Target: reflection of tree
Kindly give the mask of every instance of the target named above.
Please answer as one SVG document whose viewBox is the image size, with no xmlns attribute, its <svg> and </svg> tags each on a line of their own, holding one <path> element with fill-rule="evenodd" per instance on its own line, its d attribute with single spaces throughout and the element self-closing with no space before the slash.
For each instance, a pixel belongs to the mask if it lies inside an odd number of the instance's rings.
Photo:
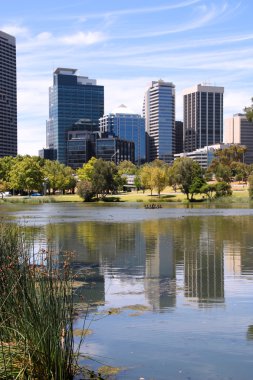
<svg viewBox="0 0 253 380">
<path fill-rule="evenodd" d="M 247 334 L 247 339 L 249 340 L 253 340 L 253 325 L 249 325 L 248 327 Z"/>
</svg>

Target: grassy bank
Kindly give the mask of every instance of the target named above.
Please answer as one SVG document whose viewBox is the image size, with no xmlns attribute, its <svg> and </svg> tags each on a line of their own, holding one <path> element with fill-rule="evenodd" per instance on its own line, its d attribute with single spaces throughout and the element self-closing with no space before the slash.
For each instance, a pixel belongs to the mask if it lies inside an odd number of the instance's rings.
<svg viewBox="0 0 253 380">
<path fill-rule="evenodd" d="M 145 202 L 186 202 L 186 195 L 179 191 L 175 192 L 172 188 L 168 187 L 161 193 L 160 199 L 154 191 L 151 196 L 151 192 L 147 190 L 143 193 L 142 191 L 135 191 L 124 193 L 122 192 L 116 195 L 111 196 L 107 196 L 105 200 L 107 202 Z M 76 194 L 67 194 L 65 195 L 55 195 L 36 197 L 27 197 L 16 196 L 0 199 L 0 203 L 18 203 L 37 204 L 46 203 L 69 202 L 83 202 L 80 196 Z M 245 185 L 232 184 L 233 195 L 228 198 L 233 203 L 245 203 L 249 201 L 248 191 Z M 194 199 L 203 201 L 203 195 L 195 195 Z"/>
<path fill-rule="evenodd" d="M 74 278 L 70 267 L 71 255 L 65 256 L 61 264 L 58 259 L 52 252 L 43 250 L 34 254 L 31 249 L 33 238 L 30 230 L 26 230 L 20 226 L 1 222 L 0 227 L 0 350 L 0 379 L 12 379 L 33 380 L 37 379 L 50 380 L 72 380 L 76 374 L 84 373 L 84 378 L 102 379 L 98 377 L 89 377 L 89 372 L 78 366 L 79 348 L 75 349 L 73 327 L 75 315 L 73 295 L 74 287 Z"/>
</svg>

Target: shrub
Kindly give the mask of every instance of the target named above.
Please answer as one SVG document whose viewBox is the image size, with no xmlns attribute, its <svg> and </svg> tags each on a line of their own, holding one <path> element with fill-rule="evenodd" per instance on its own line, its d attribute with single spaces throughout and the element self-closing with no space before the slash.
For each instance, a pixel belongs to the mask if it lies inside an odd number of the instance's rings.
<svg viewBox="0 0 253 380">
<path fill-rule="evenodd" d="M 248 190 L 250 199 L 253 199 L 253 174 L 251 174 L 248 178 Z"/>
<path fill-rule="evenodd" d="M 95 194 L 93 190 L 93 187 L 91 182 L 87 180 L 82 180 L 84 181 L 80 181 L 77 186 L 77 194 L 86 202 L 87 202 L 91 201 Z"/>
</svg>

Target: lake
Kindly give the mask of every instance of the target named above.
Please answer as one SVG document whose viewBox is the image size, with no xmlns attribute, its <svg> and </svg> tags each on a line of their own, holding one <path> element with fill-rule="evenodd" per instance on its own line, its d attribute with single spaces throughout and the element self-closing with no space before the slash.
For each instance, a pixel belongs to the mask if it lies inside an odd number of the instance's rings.
<svg viewBox="0 0 253 380">
<path fill-rule="evenodd" d="M 73 251 L 75 255 L 75 268 L 86 275 L 76 297 L 81 309 L 83 303 L 89 303 L 90 307 L 85 326 L 94 332 L 87 336 L 81 349 L 94 359 L 88 363 L 94 370 L 104 365 L 123 368 L 116 379 L 175 380 L 252 380 L 253 362 L 253 209 L 223 206 L 206 208 L 202 205 L 190 207 L 172 204 L 161 209 L 147 210 L 140 204 L 87 205 L 82 203 L 53 203 L 40 205 L 4 204 L 0 206 L 1 217 L 36 227 L 36 250 L 49 244 L 60 257 L 64 251 Z M 81 316 L 76 322 L 76 327 L 81 329 L 83 322 Z"/>
</svg>

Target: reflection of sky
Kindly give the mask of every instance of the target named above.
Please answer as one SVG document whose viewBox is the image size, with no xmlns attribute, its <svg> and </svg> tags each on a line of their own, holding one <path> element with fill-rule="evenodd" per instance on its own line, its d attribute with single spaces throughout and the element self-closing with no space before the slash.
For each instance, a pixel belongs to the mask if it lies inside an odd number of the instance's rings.
<svg viewBox="0 0 253 380">
<path fill-rule="evenodd" d="M 105 297 L 106 307 L 121 307 L 131 305 L 139 304 L 148 306 L 149 305 L 145 297 L 144 281 L 143 278 L 139 278 L 127 277 L 122 276 L 121 278 L 113 278 L 109 275 L 105 275 Z"/>
</svg>

